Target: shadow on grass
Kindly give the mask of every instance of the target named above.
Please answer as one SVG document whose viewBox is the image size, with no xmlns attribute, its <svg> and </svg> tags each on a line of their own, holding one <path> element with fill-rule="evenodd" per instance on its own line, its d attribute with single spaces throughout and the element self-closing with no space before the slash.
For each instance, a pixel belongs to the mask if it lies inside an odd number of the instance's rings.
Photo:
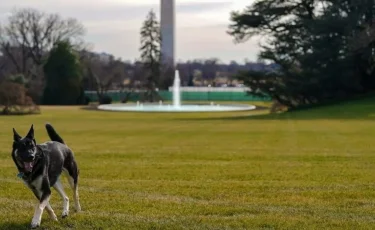
<svg viewBox="0 0 375 230">
<path fill-rule="evenodd" d="M 9 230 L 26 230 L 31 229 L 30 226 L 30 222 L 2 222 L 4 223 L 0 223 L 0 229 Z M 45 229 L 41 227 L 37 229 Z"/>
<path fill-rule="evenodd" d="M 85 110 L 94 110 L 98 111 L 97 107 L 99 106 L 96 104 L 91 104 L 89 105 L 88 105 L 80 107 L 80 109 Z"/>
<path fill-rule="evenodd" d="M 50 219 L 45 218 L 47 219 L 42 219 L 41 227 L 35 228 L 39 230 L 44 230 L 51 229 L 51 226 L 53 226 L 52 229 L 75 229 L 73 224 L 72 224 L 70 220 L 63 219 L 59 219 L 59 222 L 56 222 Z M 19 222 L 0 222 L 0 230 L 27 230 L 31 229 L 30 222 L 30 221 L 24 222 L 26 221 L 21 221 Z"/>
<path fill-rule="evenodd" d="M 213 120 L 277 120 L 330 120 L 328 119 L 337 120 L 349 120 L 353 119 L 358 120 L 375 120 L 375 97 L 370 97 L 372 98 L 361 99 L 338 103 L 333 105 L 327 105 L 306 109 L 297 110 L 283 113 L 275 114 L 264 114 L 248 113 L 244 116 L 242 112 L 240 115 L 235 115 L 215 117 L 209 117 L 175 118 L 178 120 L 200 120 L 204 121 Z"/>
</svg>

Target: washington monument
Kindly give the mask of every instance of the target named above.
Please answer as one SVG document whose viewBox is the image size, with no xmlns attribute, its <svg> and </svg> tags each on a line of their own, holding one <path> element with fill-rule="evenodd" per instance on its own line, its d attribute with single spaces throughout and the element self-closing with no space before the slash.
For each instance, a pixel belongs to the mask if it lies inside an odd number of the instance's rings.
<svg viewBox="0 0 375 230">
<path fill-rule="evenodd" d="M 161 8 L 160 13 L 160 20 L 161 40 L 162 38 L 161 47 L 161 52 L 163 60 L 162 61 L 166 64 L 167 64 L 174 67 L 172 68 L 175 68 L 175 0 L 161 0 L 160 4 Z"/>
</svg>

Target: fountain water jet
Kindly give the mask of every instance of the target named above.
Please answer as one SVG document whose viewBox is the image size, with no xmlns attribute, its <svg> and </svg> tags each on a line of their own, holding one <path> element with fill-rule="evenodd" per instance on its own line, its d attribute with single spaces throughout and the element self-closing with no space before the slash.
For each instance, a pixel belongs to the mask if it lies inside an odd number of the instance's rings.
<svg viewBox="0 0 375 230">
<path fill-rule="evenodd" d="M 175 71 L 175 76 L 173 86 L 173 92 L 172 97 L 173 101 L 173 105 L 175 108 L 179 108 L 181 105 L 181 101 L 180 84 L 180 79 L 178 70 Z"/>
</svg>

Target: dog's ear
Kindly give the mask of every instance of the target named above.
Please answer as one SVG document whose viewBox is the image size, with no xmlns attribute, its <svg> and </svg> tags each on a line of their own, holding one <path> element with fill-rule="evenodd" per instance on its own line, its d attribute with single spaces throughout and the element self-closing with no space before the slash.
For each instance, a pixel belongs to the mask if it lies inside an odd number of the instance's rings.
<svg viewBox="0 0 375 230">
<path fill-rule="evenodd" d="M 34 129 L 32 124 L 31 127 L 27 135 L 26 136 L 27 138 L 34 139 Z"/>
<path fill-rule="evenodd" d="M 13 129 L 13 135 L 14 133 L 13 137 L 15 142 L 16 142 L 20 141 L 22 137 L 18 134 L 14 128 Z"/>
</svg>

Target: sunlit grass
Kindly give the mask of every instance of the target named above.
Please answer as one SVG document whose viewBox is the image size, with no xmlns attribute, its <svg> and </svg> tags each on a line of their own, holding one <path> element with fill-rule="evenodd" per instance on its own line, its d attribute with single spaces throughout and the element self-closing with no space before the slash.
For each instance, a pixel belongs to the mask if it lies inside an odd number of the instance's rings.
<svg viewBox="0 0 375 230">
<path fill-rule="evenodd" d="M 42 115 L 1 117 L 0 143 L 3 147 L 0 156 L 0 229 L 27 229 L 34 211 L 35 199 L 32 194 L 16 176 L 17 172 L 10 156 L 12 137 L 11 127 L 15 127 L 19 132 L 25 135 L 32 122 L 35 126 L 37 142 L 48 140 L 44 127 L 44 122 L 51 122 L 67 143 L 74 151 L 81 170 L 80 191 L 82 213 L 72 213 L 68 218 L 54 224 L 44 212 L 41 229 L 375 229 L 375 153 L 374 149 L 375 125 L 375 107 L 369 99 L 363 102 L 280 115 L 248 117 L 265 111 L 228 113 L 174 114 L 154 113 L 150 114 L 109 112 L 82 110 L 76 107 L 42 107 Z M 50 204 L 59 215 L 62 210 L 62 201 L 54 190 Z M 70 199 L 72 193 L 65 182 Z"/>
</svg>

